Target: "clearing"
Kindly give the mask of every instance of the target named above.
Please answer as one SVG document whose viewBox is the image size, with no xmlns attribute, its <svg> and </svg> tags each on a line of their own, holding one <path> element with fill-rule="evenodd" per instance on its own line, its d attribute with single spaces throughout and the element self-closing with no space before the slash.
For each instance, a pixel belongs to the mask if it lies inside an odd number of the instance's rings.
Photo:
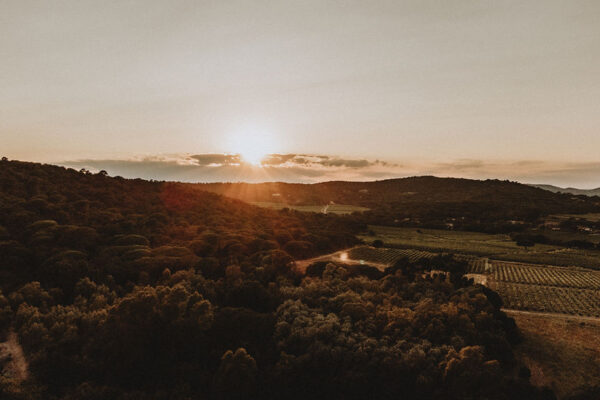
<svg viewBox="0 0 600 400">
<path fill-rule="evenodd" d="M 555 245 L 538 244 L 529 248 L 520 247 L 505 234 L 489 234 L 474 232 L 413 228 L 404 228 L 377 226 L 369 226 L 369 234 L 358 236 L 363 240 L 368 243 L 378 239 L 383 241 L 387 247 L 394 247 L 418 249 L 428 251 L 466 254 L 493 258 L 497 260 L 518 261 L 526 263 L 565 266 L 579 266 L 596 269 L 600 269 L 600 251 L 594 250 L 573 249 Z"/>
<path fill-rule="evenodd" d="M 270 202 L 251 202 L 250 204 L 260 207 L 278 210 L 286 208 L 297 211 L 306 212 L 341 214 L 350 214 L 354 212 L 363 212 L 369 210 L 368 208 L 358 206 L 339 204 L 311 205 L 292 205 L 284 203 Z"/>
<path fill-rule="evenodd" d="M 587 385 L 591 386 L 600 385 L 600 325 L 600 319 L 549 314 L 504 310 L 508 315 L 514 318 L 524 338 L 523 342 L 516 347 L 516 356 L 524 362 L 531 371 L 531 383 L 537 386 L 548 386 L 552 388 L 560 399 Z"/>
</svg>

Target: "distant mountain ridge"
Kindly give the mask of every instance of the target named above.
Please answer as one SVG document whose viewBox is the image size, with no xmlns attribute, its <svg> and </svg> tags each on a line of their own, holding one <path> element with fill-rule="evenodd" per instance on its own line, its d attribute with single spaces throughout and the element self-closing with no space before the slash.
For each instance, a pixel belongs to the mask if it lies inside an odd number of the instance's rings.
<svg viewBox="0 0 600 400">
<path fill-rule="evenodd" d="M 522 229 L 535 227 L 541 217 L 556 214 L 583 214 L 600 212 L 600 201 L 595 197 L 565 193 L 556 193 L 529 185 L 503 180 L 477 180 L 421 176 L 368 182 L 351 182 L 335 181 L 312 184 L 295 184 L 276 182 L 258 184 L 238 183 L 224 183 L 194 184 L 193 187 L 252 203 L 265 202 L 291 206 L 317 206 L 331 203 L 364 207 L 370 209 L 352 217 L 356 220 L 368 225 L 403 226 L 419 226 L 440 229 L 451 229 L 497 233 L 513 232 L 517 225 Z"/>
<path fill-rule="evenodd" d="M 581 189 L 569 187 L 568 188 L 564 188 L 552 185 L 546 184 L 528 184 L 530 186 L 549 191 L 555 193 L 567 193 L 577 195 L 596 196 L 600 196 L 600 188 L 590 189 Z"/>
<path fill-rule="evenodd" d="M 344 181 L 333 181 L 310 184 L 276 182 L 256 183 L 197 183 L 197 188 L 250 202 L 265 201 L 273 201 L 300 205 L 337 203 L 358 205 L 370 207 L 384 203 L 409 203 L 418 202 L 432 204 L 442 202 L 486 202 L 491 200 L 520 203 L 526 202 L 555 204 L 559 202 L 573 204 L 573 199 L 564 192 L 555 191 L 542 187 L 495 179 L 477 180 L 458 178 L 443 178 L 432 176 L 417 176 L 364 182 Z"/>
</svg>

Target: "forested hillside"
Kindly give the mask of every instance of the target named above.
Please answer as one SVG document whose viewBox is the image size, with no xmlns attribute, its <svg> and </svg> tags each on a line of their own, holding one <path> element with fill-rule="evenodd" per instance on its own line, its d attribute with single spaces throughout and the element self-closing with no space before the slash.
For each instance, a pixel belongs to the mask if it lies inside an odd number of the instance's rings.
<svg viewBox="0 0 600 400">
<path fill-rule="evenodd" d="M 385 271 L 331 264 L 313 265 L 305 277 L 295 270 L 292 261 L 356 244 L 355 234 L 366 227 L 349 217 L 266 210 L 200 190 L 194 185 L 129 180 L 39 164 L 1 161 L 0 170 L 0 326 L 2 336 L 14 331 L 24 351 L 28 378 L 13 375 L 1 359 L 0 399 L 359 399 L 552 399 L 552 393 L 531 387 L 528 372 L 514 360 L 512 347 L 520 338 L 513 321 L 500 311 L 501 301 L 495 293 L 462 278 L 467 266 L 447 257 L 409 263 L 403 260 Z"/>
<path fill-rule="evenodd" d="M 540 217 L 560 213 L 574 214 L 600 211 L 600 198 L 560 193 L 555 193 L 514 182 L 495 180 L 474 180 L 425 176 L 369 182 L 328 182 L 313 184 L 264 183 L 260 184 L 228 183 L 197 184 L 199 188 L 249 202 L 280 202 L 292 205 L 327 204 L 331 202 L 366 207 L 370 209 L 357 218 L 368 224 L 395 226 L 420 226 L 432 228 L 446 227 L 450 222 L 455 229 L 491 232 L 508 232 L 516 229 L 515 222 L 522 223 L 523 229 L 535 223 Z"/>
</svg>

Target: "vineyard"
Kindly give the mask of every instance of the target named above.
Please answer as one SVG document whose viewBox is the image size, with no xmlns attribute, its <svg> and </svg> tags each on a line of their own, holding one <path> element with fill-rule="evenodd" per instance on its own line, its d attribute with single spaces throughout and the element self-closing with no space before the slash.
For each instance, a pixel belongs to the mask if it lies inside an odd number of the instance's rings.
<svg viewBox="0 0 600 400">
<path fill-rule="evenodd" d="M 450 254 L 448 253 L 436 253 L 422 250 L 412 249 L 388 248 L 377 248 L 366 246 L 361 246 L 351 249 L 348 253 L 348 258 L 357 261 L 359 260 L 381 264 L 393 265 L 398 259 L 407 258 L 410 262 L 414 262 L 422 258 L 432 258 L 441 254 Z M 491 265 L 488 259 L 470 255 L 454 254 L 454 258 L 458 260 L 467 262 L 470 266 L 469 273 L 485 273 L 490 270 Z"/>
<path fill-rule="evenodd" d="M 478 257 L 488 257 L 492 259 L 525 263 L 560 266 L 578 266 L 593 269 L 600 269 L 600 251 L 562 247 L 558 245 L 537 244 L 530 248 L 519 246 L 506 234 L 491 234 L 461 231 L 391 227 L 370 225 L 368 232 L 359 237 L 367 243 L 371 243 L 375 240 L 382 240 L 386 247 L 409 248 L 423 251 L 466 254 Z M 593 236 L 559 233 L 551 233 L 561 240 L 583 239 L 597 241 L 599 239 L 589 239 Z"/>
<path fill-rule="evenodd" d="M 524 310 L 541 312 L 558 313 L 575 315 L 600 317 L 600 295 L 597 290 L 526 284 L 498 281 L 493 281 L 488 285 L 499 293 L 504 302 L 504 307 L 510 309 Z"/>
<path fill-rule="evenodd" d="M 387 264 L 391 265 L 398 260 L 406 257 L 409 261 L 414 262 L 422 258 L 431 258 L 437 255 L 435 253 L 418 250 L 410 249 L 384 248 L 376 248 L 365 246 L 363 246 L 352 248 L 348 253 L 349 258 L 353 260 L 363 260 L 366 262 L 371 262 L 381 264 Z"/>
<path fill-rule="evenodd" d="M 511 263 L 494 261 L 492 265 L 493 276 L 494 280 L 513 283 L 519 283 L 537 285 L 590 289 L 600 289 L 600 272 L 595 271 L 581 270 L 547 266 L 539 266 L 524 264 Z"/>
<path fill-rule="evenodd" d="M 454 258 L 469 263 L 469 273 L 485 275 L 488 286 L 498 292 L 504 301 L 506 308 L 513 309 L 600 317 L 600 271 L 581 268 L 571 268 L 501 261 L 471 255 L 457 254 Z M 399 259 L 406 258 L 413 263 L 422 258 L 431 258 L 439 254 L 423 250 L 392 248 L 377 248 L 366 246 L 359 246 L 348 251 L 348 256 L 350 260 L 387 265 L 392 265 Z"/>
</svg>

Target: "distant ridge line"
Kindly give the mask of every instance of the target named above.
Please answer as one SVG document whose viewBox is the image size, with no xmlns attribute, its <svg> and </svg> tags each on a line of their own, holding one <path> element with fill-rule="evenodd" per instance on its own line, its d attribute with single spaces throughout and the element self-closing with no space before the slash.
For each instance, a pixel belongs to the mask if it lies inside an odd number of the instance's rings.
<svg viewBox="0 0 600 400">
<path fill-rule="evenodd" d="M 528 184 L 530 186 L 549 191 L 555 193 L 568 193 L 576 195 L 584 195 L 592 197 L 593 196 L 600 196 L 600 188 L 590 189 L 581 189 L 569 187 L 568 188 L 564 188 L 552 185 L 546 184 Z"/>
</svg>

